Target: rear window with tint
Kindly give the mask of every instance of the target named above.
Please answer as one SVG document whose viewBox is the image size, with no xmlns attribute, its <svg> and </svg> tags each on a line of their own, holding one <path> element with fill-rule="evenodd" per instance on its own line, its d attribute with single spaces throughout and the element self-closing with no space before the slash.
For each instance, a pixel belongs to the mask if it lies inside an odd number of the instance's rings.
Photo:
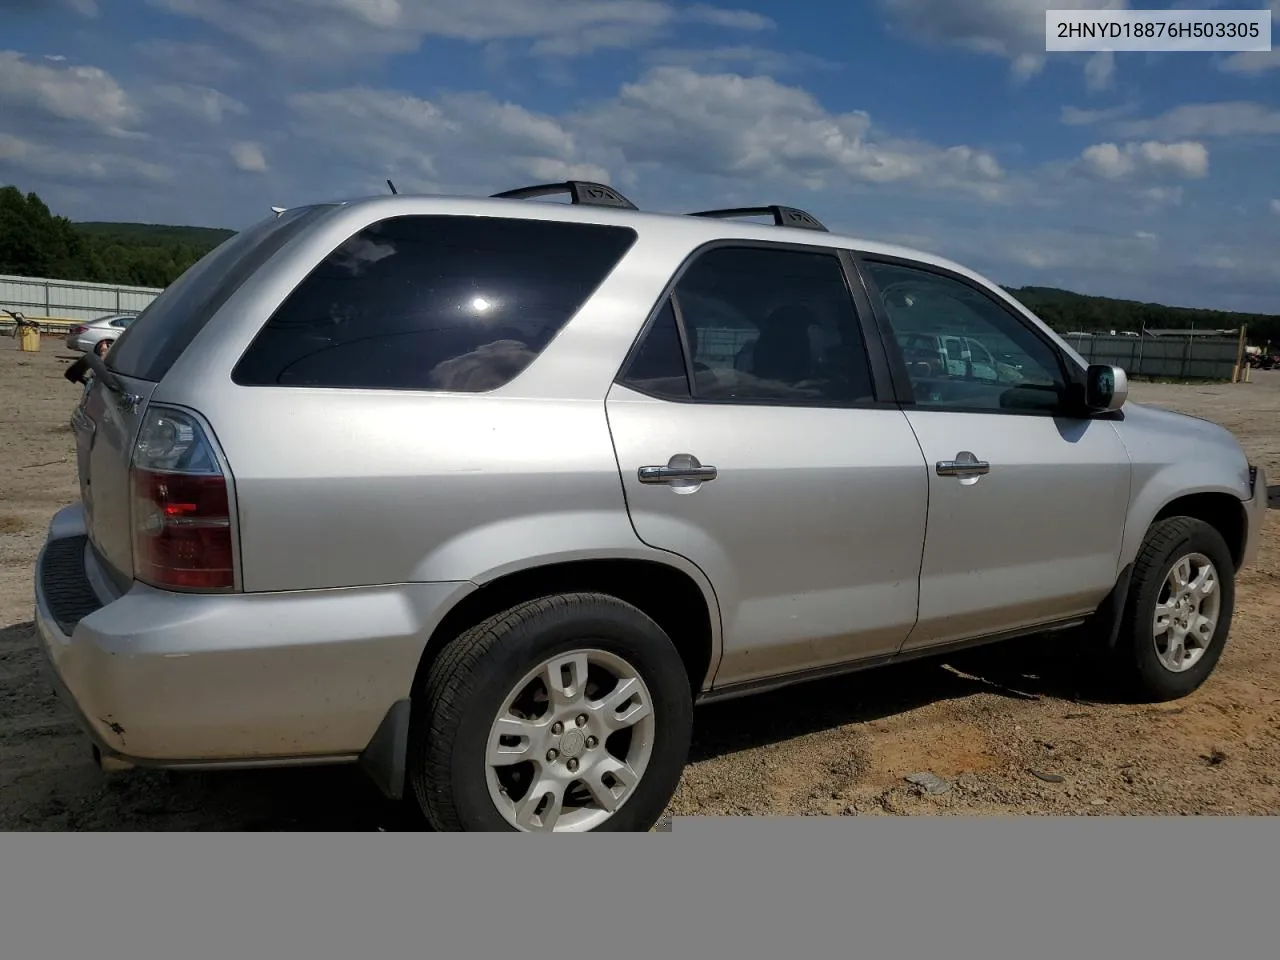
<svg viewBox="0 0 1280 960">
<path fill-rule="evenodd" d="M 107 355 L 107 365 L 121 375 L 158 382 L 217 311 L 243 283 L 288 241 L 329 210 L 332 204 L 290 209 L 280 216 L 267 218 L 229 238 L 191 267 L 169 286 L 130 323 Z"/>
<path fill-rule="evenodd" d="M 536 220 L 456 216 L 407 216 L 384 220 L 356 234 L 334 251 L 300 284 L 261 330 L 232 374 L 236 383 L 248 386 L 294 386 L 480 392 L 496 389 L 511 381 L 532 362 L 594 292 L 637 239 L 634 230 L 621 227 Z"/>
</svg>

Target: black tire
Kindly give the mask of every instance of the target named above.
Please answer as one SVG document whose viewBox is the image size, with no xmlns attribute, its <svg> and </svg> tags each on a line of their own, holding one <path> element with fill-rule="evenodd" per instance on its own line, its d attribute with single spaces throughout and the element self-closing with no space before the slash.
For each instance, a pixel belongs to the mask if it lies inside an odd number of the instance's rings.
<svg viewBox="0 0 1280 960">
<path fill-rule="evenodd" d="M 589 646 L 621 658 L 637 671 L 650 693 L 654 718 L 653 749 L 639 784 L 610 817 L 596 827 L 597 832 L 646 832 L 659 820 L 677 787 L 687 759 L 692 731 L 693 697 L 682 658 L 662 628 L 640 610 L 608 595 L 579 593 L 552 596 L 523 603 L 475 625 L 450 642 L 434 660 L 419 691 L 415 691 L 407 767 L 408 780 L 425 817 L 437 831 L 515 831 L 490 796 L 484 760 L 490 728 L 507 698 L 526 673 L 553 656 Z"/>
<path fill-rule="evenodd" d="M 1190 517 L 1172 517 L 1153 524 L 1137 557 L 1115 652 L 1125 687 L 1134 698 L 1146 702 L 1164 702 L 1186 696 L 1200 687 L 1214 670 L 1226 644 L 1234 608 L 1235 564 L 1228 546 L 1220 533 L 1207 523 Z M 1216 569 L 1221 594 L 1217 625 L 1204 653 L 1194 665 L 1182 672 L 1175 672 L 1165 667 L 1158 658 L 1153 621 L 1156 606 L 1166 579 L 1176 562 L 1187 555 L 1196 553 L 1206 556 Z"/>
</svg>

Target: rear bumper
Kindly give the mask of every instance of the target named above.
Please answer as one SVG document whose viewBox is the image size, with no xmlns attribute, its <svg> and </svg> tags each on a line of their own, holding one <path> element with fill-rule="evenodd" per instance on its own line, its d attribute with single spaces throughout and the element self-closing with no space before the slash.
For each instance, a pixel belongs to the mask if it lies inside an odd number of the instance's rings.
<svg viewBox="0 0 1280 960">
<path fill-rule="evenodd" d="M 86 539 L 82 511 L 78 504 L 55 515 L 36 567 L 35 622 L 54 685 L 104 756 L 143 766 L 229 766 L 355 760 L 365 751 L 393 707 L 408 697 L 422 650 L 442 614 L 474 586 L 469 583 L 437 583 L 266 594 L 182 595 L 135 584 L 120 596 L 109 596 Z"/>
<path fill-rule="evenodd" d="M 1258 553 L 1262 537 L 1262 530 L 1268 508 L 1267 478 L 1263 467 L 1253 467 L 1251 499 L 1244 503 L 1247 519 L 1247 529 L 1241 567 L 1252 564 Z"/>
</svg>

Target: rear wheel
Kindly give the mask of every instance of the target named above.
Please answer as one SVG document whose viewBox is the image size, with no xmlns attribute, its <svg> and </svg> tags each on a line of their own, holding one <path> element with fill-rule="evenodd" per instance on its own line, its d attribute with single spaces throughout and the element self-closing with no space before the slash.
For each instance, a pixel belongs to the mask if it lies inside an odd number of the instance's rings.
<svg viewBox="0 0 1280 960">
<path fill-rule="evenodd" d="M 451 642 L 435 659 L 416 698 L 408 770 L 414 793 L 428 820 L 436 829 L 452 831 L 646 831 L 658 820 L 676 788 L 687 757 L 692 724 L 692 692 L 681 657 L 666 634 L 638 608 L 601 594 L 568 594 L 527 602 L 478 624 Z"/>
<path fill-rule="evenodd" d="M 106 339 L 101 340 L 95 345 L 94 350 L 95 354 L 100 358 L 105 356 L 110 348 L 113 341 Z"/>
<path fill-rule="evenodd" d="M 1225 646 L 1233 613 L 1235 565 L 1228 546 L 1215 528 L 1192 517 L 1173 517 L 1152 525 L 1136 561 L 1116 653 L 1130 690 L 1141 699 L 1158 702 L 1180 698 L 1199 688 L 1213 671 Z"/>
</svg>

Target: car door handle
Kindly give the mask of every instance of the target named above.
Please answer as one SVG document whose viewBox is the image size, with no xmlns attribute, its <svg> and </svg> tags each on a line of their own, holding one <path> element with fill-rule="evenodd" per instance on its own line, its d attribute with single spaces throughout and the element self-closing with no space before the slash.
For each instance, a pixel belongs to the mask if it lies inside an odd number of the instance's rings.
<svg viewBox="0 0 1280 960">
<path fill-rule="evenodd" d="M 717 479 L 718 471 L 715 466 L 701 464 L 695 456 L 682 454 L 673 456 L 666 465 L 641 466 L 638 470 L 639 481 L 643 484 L 660 484 L 691 483 L 696 484 Z"/>
<path fill-rule="evenodd" d="M 990 472 L 990 463 L 979 459 L 973 454 L 967 451 L 962 451 L 952 460 L 937 461 L 936 471 L 939 476 L 950 477 L 973 477 L 985 475 Z"/>
</svg>

